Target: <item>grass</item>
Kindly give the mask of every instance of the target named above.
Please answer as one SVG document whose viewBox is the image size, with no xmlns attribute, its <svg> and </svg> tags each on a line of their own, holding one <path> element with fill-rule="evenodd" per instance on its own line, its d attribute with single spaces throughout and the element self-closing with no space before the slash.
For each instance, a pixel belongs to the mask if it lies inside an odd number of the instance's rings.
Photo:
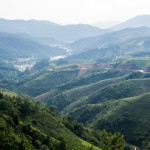
<svg viewBox="0 0 150 150">
<path fill-rule="evenodd" d="M 102 150 L 102 149 L 91 144 L 81 139 L 80 140 L 83 146 L 87 147 L 91 147 L 91 145 L 94 149 L 95 150 Z"/>
<path fill-rule="evenodd" d="M 2 95 L 8 95 L 6 96 L 14 97 L 18 96 L 16 93 L 8 91 L 3 89 L 2 93 L 4 94 Z"/>
</svg>

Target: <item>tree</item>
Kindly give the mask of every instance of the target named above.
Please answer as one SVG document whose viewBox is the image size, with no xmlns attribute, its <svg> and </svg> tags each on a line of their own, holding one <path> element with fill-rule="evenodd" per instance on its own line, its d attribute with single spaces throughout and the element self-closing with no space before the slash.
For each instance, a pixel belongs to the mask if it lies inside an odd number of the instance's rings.
<svg viewBox="0 0 150 150">
<path fill-rule="evenodd" d="M 107 133 L 106 130 L 104 130 L 100 132 L 101 138 L 101 148 L 104 150 L 124 150 L 125 146 L 124 136 L 122 134 L 121 136 L 119 132 L 114 133 L 116 134 Z"/>
<path fill-rule="evenodd" d="M 4 98 L 3 97 L 3 94 L 1 92 L 0 94 L 0 99 Z"/>
<path fill-rule="evenodd" d="M 50 112 L 55 112 L 56 108 L 57 107 L 53 105 L 49 107 Z"/>
<path fill-rule="evenodd" d="M 63 137 L 58 137 L 58 139 L 60 142 L 60 144 L 59 145 L 61 150 L 66 150 L 67 148 L 66 142 L 65 141 Z"/>
</svg>

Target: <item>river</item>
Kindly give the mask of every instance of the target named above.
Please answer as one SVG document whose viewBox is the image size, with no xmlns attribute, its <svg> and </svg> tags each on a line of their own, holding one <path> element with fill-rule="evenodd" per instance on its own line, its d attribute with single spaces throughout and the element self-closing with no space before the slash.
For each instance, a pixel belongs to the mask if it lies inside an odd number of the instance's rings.
<svg viewBox="0 0 150 150">
<path fill-rule="evenodd" d="M 67 54 L 66 55 L 62 55 L 53 57 L 50 57 L 50 60 L 57 60 L 68 57 L 68 56 L 72 55 L 72 50 L 67 47 L 63 46 L 59 46 L 59 48 L 64 49 L 66 50 Z"/>
</svg>

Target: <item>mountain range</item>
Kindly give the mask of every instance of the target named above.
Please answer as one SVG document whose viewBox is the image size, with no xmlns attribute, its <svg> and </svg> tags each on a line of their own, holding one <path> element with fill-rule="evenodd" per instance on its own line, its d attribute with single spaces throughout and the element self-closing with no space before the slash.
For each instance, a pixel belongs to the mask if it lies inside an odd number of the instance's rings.
<svg viewBox="0 0 150 150">
<path fill-rule="evenodd" d="M 0 144 L 1 150 L 10 149 L 25 149 L 23 150 L 33 149 L 46 150 L 44 149 L 59 150 L 68 150 L 72 149 L 81 150 L 109 150 L 105 146 L 109 146 L 110 149 L 133 150 L 137 149 L 150 150 L 150 119 L 149 115 L 150 105 L 150 29 L 148 15 L 138 16 L 118 25 L 115 29 L 100 29 L 96 27 L 81 24 L 77 25 L 67 25 L 63 26 L 47 21 L 43 21 L 31 20 L 27 21 L 21 20 L 12 20 L 0 19 L 0 116 Z M 27 67 L 31 67 L 21 71 L 16 67 Z M 121 148 L 113 148 L 121 142 Z"/>
<path fill-rule="evenodd" d="M 150 15 L 141 15 L 134 17 L 126 21 L 119 24 L 115 25 L 111 27 L 109 27 L 113 30 L 120 30 L 126 28 L 132 28 L 143 27 L 141 26 L 146 27 L 150 27 Z"/>
<path fill-rule="evenodd" d="M 105 48 L 113 44 L 116 44 L 120 42 L 124 42 L 128 40 L 135 39 L 143 37 L 148 37 L 150 34 L 150 28 L 144 27 L 140 27 L 136 28 L 127 28 L 117 31 L 109 33 L 106 33 L 102 35 L 98 36 L 90 37 L 81 39 L 70 44 L 69 45 L 71 49 L 72 49 L 74 53 L 76 53 L 89 50 L 89 49 L 98 48 Z"/>
<path fill-rule="evenodd" d="M 31 38 L 27 36 L 23 36 L 21 35 L 8 33 L 0 32 L 0 53 L 1 59 L 10 60 L 14 60 L 17 58 L 29 58 L 33 57 L 40 58 L 53 57 L 59 55 L 63 55 L 67 54 L 66 50 L 62 49 L 63 48 L 49 46 L 38 42 Z"/>
<path fill-rule="evenodd" d="M 69 25 L 62 26 L 48 21 L 32 20 L 24 21 L 26 20 L 8 20 L 0 18 L 0 30 L 1 32 L 16 33 L 27 34 L 34 37 L 40 37 L 44 38 L 49 37 L 53 38 L 59 41 L 65 41 L 70 42 L 68 41 L 73 41 L 86 37 L 98 35 L 102 34 L 109 31 L 110 30 L 103 29 L 85 24 Z"/>
</svg>

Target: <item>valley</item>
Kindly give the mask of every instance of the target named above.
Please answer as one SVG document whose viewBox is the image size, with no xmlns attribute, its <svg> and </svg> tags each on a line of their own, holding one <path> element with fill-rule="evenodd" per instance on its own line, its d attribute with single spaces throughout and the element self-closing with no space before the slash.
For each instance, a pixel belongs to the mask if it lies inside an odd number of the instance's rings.
<svg viewBox="0 0 150 150">
<path fill-rule="evenodd" d="M 26 150 L 30 149 L 49 150 L 148 150 L 150 149 L 150 80 L 150 30 L 149 26 L 126 26 L 133 20 L 130 20 L 123 25 L 121 24 L 110 29 L 102 29 L 88 25 L 83 24 L 73 25 L 60 25 L 47 21 L 28 20 L 30 21 L 0 19 L 0 36 L 0 133 L 0 146 L 2 150 L 9 149 L 17 149 Z"/>
</svg>

